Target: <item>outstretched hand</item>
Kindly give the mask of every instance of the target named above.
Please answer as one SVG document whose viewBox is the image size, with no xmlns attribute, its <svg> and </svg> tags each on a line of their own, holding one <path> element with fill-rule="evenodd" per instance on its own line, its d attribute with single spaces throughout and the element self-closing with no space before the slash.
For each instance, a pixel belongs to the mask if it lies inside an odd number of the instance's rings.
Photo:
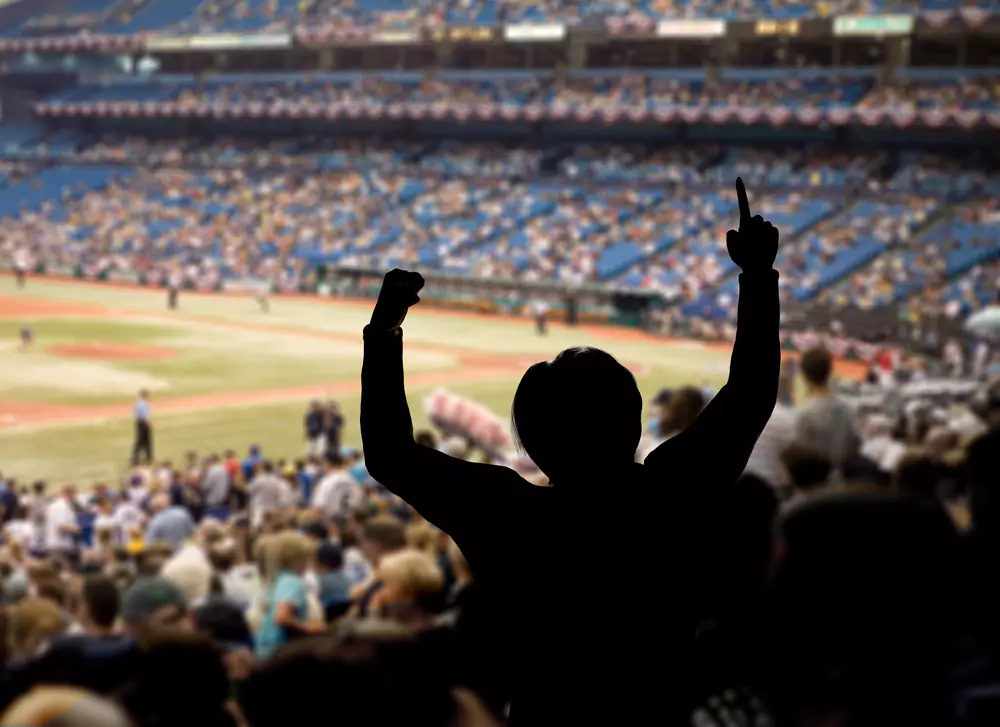
<svg viewBox="0 0 1000 727">
<path fill-rule="evenodd" d="M 420 300 L 418 294 L 424 285 L 424 280 L 419 273 L 411 272 L 398 269 L 394 269 L 385 275 L 380 293 L 371 318 L 371 325 L 385 331 L 399 327 L 402 323 L 409 308 Z"/>
<path fill-rule="evenodd" d="M 732 261 L 745 272 L 756 272 L 770 270 L 773 266 L 776 256 L 779 237 L 779 231 L 771 223 L 766 221 L 759 215 L 752 217 L 745 187 L 741 178 L 737 178 L 736 186 L 740 215 L 739 230 L 730 230 L 727 234 L 727 248 Z"/>
</svg>

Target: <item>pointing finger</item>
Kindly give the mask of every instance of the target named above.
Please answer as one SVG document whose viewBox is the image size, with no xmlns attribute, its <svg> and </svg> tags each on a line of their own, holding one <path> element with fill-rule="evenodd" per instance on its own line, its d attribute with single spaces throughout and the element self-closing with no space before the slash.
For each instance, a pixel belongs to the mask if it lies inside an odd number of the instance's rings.
<svg viewBox="0 0 1000 727">
<path fill-rule="evenodd" d="M 751 220 L 751 216 L 749 204 L 745 187 L 742 179 L 739 176 L 736 181 L 736 189 L 740 214 L 740 222 L 748 222 Z"/>
</svg>

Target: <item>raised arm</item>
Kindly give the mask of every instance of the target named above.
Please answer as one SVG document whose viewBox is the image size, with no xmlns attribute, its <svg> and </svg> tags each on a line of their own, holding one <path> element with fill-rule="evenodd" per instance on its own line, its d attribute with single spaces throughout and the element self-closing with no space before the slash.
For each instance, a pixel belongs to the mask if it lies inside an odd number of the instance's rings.
<svg viewBox="0 0 1000 727">
<path fill-rule="evenodd" d="M 404 500 L 428 520 L 459 541 L 463 533 L 483 524 L 498 508 L 498 498 L 514 494 L 510 489 L 528 485 L 513 471 L 505 468 L 462 461 L 416 443 L 413 438 L 412 423 L 404 386 L 401 324 L 408 307 L 418 301 L 417 293 L 424 283 L 418 274 L 395 270 L 387 274 L 371 323 L 364 329 L 364 360 L 362 373 L 361 428 L 366 468 L 372 477 Z"/>
<path fill-rule="evenodd" d="M 738 179 L 736 185 L 740 211 L 740 230 L 727 233 L 727 245 L 731 258 L 741 269 L 736 333 L 728 381 L 693 424 L 684 432 L 662 444 L 646 458 L 645 465 L 663 471 L 665 477 L 674 479 L 692 469 L 698 480 L 721 484 L 731 483 L 743 472 L 755 444 L 772 413 L 776 402 L 780 367 L 778 273 L 772 268 L 777 252 L 778 230 L 759 216 L 752 217 L 742 179 Z"/>
</svg>

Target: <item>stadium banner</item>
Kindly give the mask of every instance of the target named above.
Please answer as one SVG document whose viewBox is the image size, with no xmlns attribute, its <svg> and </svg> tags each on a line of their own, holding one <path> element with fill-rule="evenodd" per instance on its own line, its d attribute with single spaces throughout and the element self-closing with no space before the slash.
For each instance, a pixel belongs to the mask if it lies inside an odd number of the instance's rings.
<svg viewBox="0 0 1000 727">
<path fill-rule="evenodd" d="M 408 30 L 387 30 L 376 33 L 372 39 L 372 42 L 377 44 L 398 45 L 411 45 L 419 43 L 421 38 L 419 32 Z"/>
<path fill-rule="evenodd" d="M 780 37 L 789 38 L 803 37 L 808 38 L 815 38 L 830 37 L 832 30 L 832 25 L 830 19 L 810 19 L 806 20 L 790 19 L 760 19 L 753 21 L 734 21 L 727 23 L 727 36 L 739 39 L 768 38 Z"/>
<path fill-rule="evenodd" d="M 503 39 L 510 42 L 550 42 L 561 41 L 566 38 L 567 30 L 566 26 L 562 24 L 516 24 L 503 26 Z"/>
<path fill-rule="evenodd" d="M 915 23 L 915 16 L 904 14 L 876 16 L 858 15 L 839 16 L 834 20 L 833 33 L 836 36 L 875 37 L 890 35 L 908 35 L 912 33 Z"/>
<path fill-rule="evenodd" d="M 432 42 L 437 43 L 488 43 L 501 40 L 502 36 L 499 28 L 484 26 L 460 26 L 456 27 L 434 28 L 429 31 Z"/>
<path fill-rule="evenodd" d="M 664 20 L 657 23 L 655 31 L 656 36 L 666 38 L 716 38 L 724 36 L 726 32 L 726 21 L 714 19 L 678 19 L 676 20 Z"/>
<path fill-rule="evenodd" d="M 969 7 L 952 10 L 924 11 L 918 17 L 915 24 L 915 33 L 919 34 L 956 33 L 965 33 L 973 30 L 993 32 L 1000 32 L 1000 13 L 996 13 L 980 8 Z"/>
<path fill-rule="evenodd" d="M 263 34 L 212 34 L 191 36 L 188 40 L 188 50 L 221 50 L 244 49 L 276 49 L 289 48 L 291 44 L 291 35 L 287 33 L 267 33 Z"/>
</svg>

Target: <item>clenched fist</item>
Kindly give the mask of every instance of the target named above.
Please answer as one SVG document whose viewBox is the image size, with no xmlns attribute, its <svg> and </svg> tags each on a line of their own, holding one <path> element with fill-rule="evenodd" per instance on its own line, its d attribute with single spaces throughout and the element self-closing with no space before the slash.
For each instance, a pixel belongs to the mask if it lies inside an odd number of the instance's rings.
<svg viewBox="0 0 1000 727">
<path fill-rule="evenodd" d="M 752 217 L 744 184 L 741 178 L 737 178 L 736 186 L 740 215 L 739 230 L 730 230 L 727 234 L 727 248 L 732 261 L 745 272 L 759 272 L 772 269 L 776 256 L 779 237 L 779 231 L 771 223 L 764 220 L 760 215 Z"/>
<path fill-rule="evenodd" d="M 424 285 L 423 277 L 418 273 L 395 269 L 385 275 L 380 293 L 372 315 L 371 322 L 372 327 L 388 331 L 399 327 L 402 323 L 410 306 L 419 302 L 418 293 Z"/>
</svg>

